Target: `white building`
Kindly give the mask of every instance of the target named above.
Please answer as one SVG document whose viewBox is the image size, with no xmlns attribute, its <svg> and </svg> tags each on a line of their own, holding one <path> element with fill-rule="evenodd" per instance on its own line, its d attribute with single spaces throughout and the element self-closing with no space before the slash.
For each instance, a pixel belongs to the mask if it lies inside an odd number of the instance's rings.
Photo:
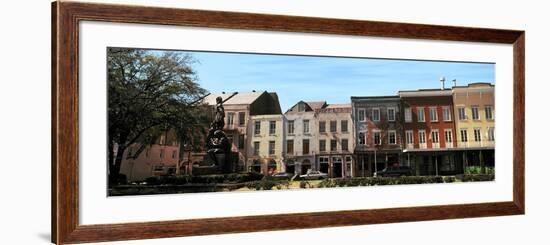
<svg viewBox="0 0 550 245">
<path fill-rule="evenodd" d="M 318 140 L 318 149 L 319 153 L 317 157 L 320 172 L 328 173 L 329 177 L 333 178 L 346 177 L 351 177 L 355 175 L 354 170 L 354 166 L 353 151 L 355 146 L 354 133 L 354 129 L 351 110 L 352 110 L 351 104 L 332 104 L 323 108 L 315 110 L 315 114 L 317 119 L 318 129 L 318 137 L 315 138 Z"/>
<path fill-rule="evenodd" d="M 284 134 L 286 138 L 284 141 L 284 153 L 286 172 L 297 174 L 305 174 L 308 169 L 317 170 L 316 156 L 319 152 L 317 143 L 318 126 L 315 114 L 315 110 L 325 108 L 327 105 L 325 101 L 313 102 L 308 102 L 300 101 L 289 109 L 285 114 L 285 128 Z"/>
</svg>

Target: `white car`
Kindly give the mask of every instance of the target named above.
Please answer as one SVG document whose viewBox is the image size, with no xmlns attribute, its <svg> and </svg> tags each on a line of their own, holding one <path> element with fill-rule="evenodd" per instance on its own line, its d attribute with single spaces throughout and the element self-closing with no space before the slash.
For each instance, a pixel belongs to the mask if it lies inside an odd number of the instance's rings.
<svg viewBox="0 0 550 245">
<path fill-rule="evenodd" d="M 309 171 L 305 174 L 300 176 L 301 179 L 309 180 L 313 180 L 322 179 L 328 178 L 328 174 L 320 172 L 321 171 L 315 171 L 307 170 Z"/>
</svg>

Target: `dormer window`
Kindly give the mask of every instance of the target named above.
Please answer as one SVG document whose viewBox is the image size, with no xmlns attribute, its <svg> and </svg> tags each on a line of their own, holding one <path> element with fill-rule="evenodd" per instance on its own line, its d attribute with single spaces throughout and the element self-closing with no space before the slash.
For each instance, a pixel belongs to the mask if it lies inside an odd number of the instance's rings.
<svg viewBox="0 0 550 245">
<path fill-rule="evenodd" d="M 298 108 L 299 112 L 304 112 L 306 109 L 306 107 L 304 103 L 299 103 Z"/>
</svg>

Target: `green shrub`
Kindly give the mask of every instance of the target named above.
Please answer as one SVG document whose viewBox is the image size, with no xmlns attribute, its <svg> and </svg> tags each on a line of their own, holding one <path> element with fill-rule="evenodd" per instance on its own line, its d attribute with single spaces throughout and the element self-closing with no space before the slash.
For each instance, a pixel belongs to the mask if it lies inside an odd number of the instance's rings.
<svg viewBox="0 0 550 245">
<path fill-rule="evenodd" d="M 262 179 L 263 175 L 256 173 L 234 173 L 232 174 L 224 174 L 202 175 L 192 175 L 176 176 L 172 176 L 150 177 L 145 180 L 148 185 L 174 185 L 195 184 L 207 184 L 230 183 L 241 183 L 253 181 L 258 181 Z"/>
<path fill-rule="evenodd" d="M 155 177 L 149 177 L 145 179 L 146 184 L 149 185 L 158 185 L 160 183 L 159 178 Z"/>
<path fill-rule="evenodd" d="M 326 179 L 320 182 L 318 187 L 323 188 L 340 187 L 349 186 L 347 187 L 358 186 L 372 186 L 387 185 L 410 184 L 440 183 L 447 183 L 456 182 L 456 178 L 453 176 L 409 176 L 407 177 L 358 177 L 346 179 Z"/>
<path fill-rule="evenodd" d="M 469 166 L 465 168 L 464 173 L 467 174 L 480 174 L 481 172 L 481 167 L 479 166 Z"/>
<path fill-rule="evenodd" d="M 250 189 L 261 190 L 270 190 L 274 187 L 277 186 L 278 189 L 282 189 L 282 186 L 280 188 L 279 185 L 286 185 L 288 186 L 288 182 L 286 181 L 278 181 L 266 180 L 262 180 L 260 181 L 255 181 L 247 182 L 245 185 L 246 187 Z"/>
<path fill-rule="evenodd" d="M 454 176 L 445 176 L 444 178 L 443 176 L 443 181 L 446 183 L 451 183 L 456 182 L 456 177 Z"/>
<path fill-rule="evenodd" d="M 495 178 L 495 176 L 491 174 L 478 174 L 474 175 L 464 175 L 460 176 L 462 182 L 470 182 L 487 181 L 493 181 Z"/>
<path fill-rule="evenodd" d="M 486 174 L 490 175 L 495 173 L 495 168 L 493 167 L 488 167 L 474 166 L 470 166 L 465 168 L 464 174 Z"/>
<path fill-rule="evenodd" d="M 270 190 L 275 186 L 277 185 L 277 182 L 273 181 L 269 181 L 265 180 L 267 181 L 261 181 L 262 189 L 265 190 Z"/>
<path fill-rule="evenodd" d="M 300 188 L 309 188 L 310 186 L 309 182 L 305 181 L 300 181 Z"/>
</svg>

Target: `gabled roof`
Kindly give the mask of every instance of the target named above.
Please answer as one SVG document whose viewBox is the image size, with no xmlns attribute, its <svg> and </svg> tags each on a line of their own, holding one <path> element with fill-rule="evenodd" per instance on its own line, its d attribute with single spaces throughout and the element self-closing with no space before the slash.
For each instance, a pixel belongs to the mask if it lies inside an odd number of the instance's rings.
<svg viewBox="0 0 550 245">
<path fill-rule="evenodd" d="M 326 101 L 316 101 L 314 102 L 304 102 L 307 104 L 311 107 L 311 109 L 315 110 L 316 109 L 320 109 L 326 107 L 327 105 Z"/>
<path fill-rule="evenodd" d="M 215 105 L 216 103 L 216 98 L 220 96 L 221 96 L 224 101 L 225 106 L 226 105 L 235 105 L 250 104 L 252 103 L 261 96 L 261 95 L 266 92 L 233 92 L 229 93 L 212 93 L 205 97 L 202 101 L 204 103 L 211 105 Z"/>
<path fill-rule="evenodd" d="M 306 108 L 305 112 L 306 111 L 314 111 L 317 109 L 321 109 L 326 107 L 327 105 L 326 101 L 312 101 L 314 102 L 299 101 L 291 107 L 286 111 L 287 113 L 292 111 L 301 103 L 305 104 Z M 297 112 L 299 111 L 294 111 Z"/>
</svg>

